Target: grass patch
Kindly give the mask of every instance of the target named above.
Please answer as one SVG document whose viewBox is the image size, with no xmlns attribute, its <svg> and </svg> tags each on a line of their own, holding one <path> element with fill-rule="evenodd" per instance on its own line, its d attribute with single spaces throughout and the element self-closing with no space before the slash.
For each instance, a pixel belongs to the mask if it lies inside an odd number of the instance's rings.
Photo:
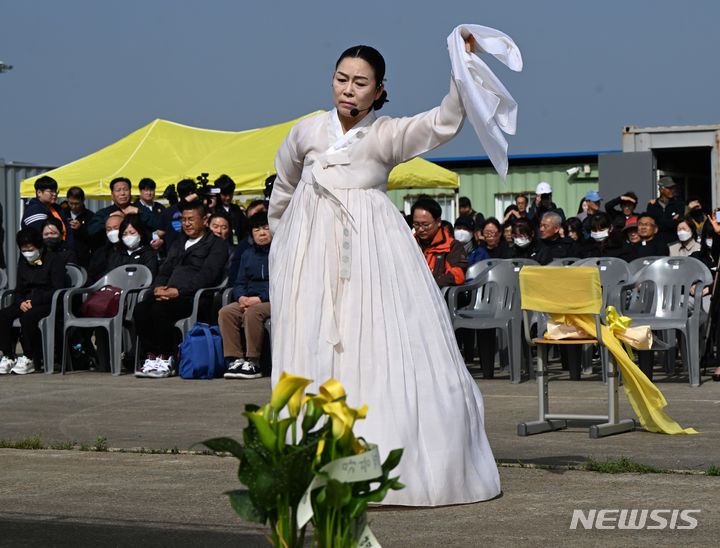
<svg viewBox="0 0 720 548">
<path fill-rule="evenodd" d="M 630 473 L 638 473 L 642 474 L 653 473 L 664 473 L 665 471 L 655 467 L 641 463 L 635 462 L 625 457 L 617 459 L 608 459 L 603 462 L 597 461 L 588 457 L 583 466 L 583 470 L 609 474 Z"/>
<path fill-rule="evenodd" d="M 32 437 L 26 438 L 19 440 L 0 440 L 0 448 L 5 448 L 33 450 L 43 449 L 44 446 L 38 434 L 36 434 Z"/>
<path fill-rule="evenodd" d="M 55 450 L 73 450 L 78 443 L 75 441 L 64 441 L 60 442 L 56 442 L 51 444 L 48 448 Z"/>
<path fill-rule="evenodd" d="M 107 436 L 98 436 L 94 446 L 93 449 L 98 452 L 107 452 L 108 448 L 107 442 L 108 440 Z"/>
<path fill-rule="evenodd" d="M 714 464 L 710 466 L 706 472 L 706 475 L 711 476 L 720 476 L 720 468 Z"/>
</svg>

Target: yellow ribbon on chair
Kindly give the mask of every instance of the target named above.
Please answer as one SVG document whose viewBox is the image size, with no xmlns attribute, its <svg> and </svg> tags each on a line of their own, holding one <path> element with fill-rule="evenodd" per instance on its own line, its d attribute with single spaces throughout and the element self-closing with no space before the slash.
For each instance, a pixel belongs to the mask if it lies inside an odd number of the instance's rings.
<svg viewBox="0 0 720 548">
<path fill-rule="evenodd" d="M 632 320 L 631 318 L 625 316 L 621 316 L 613 306 L 608 306 L 606 309 L 606 320 L 608 327 L 613 333 L 613 335 L 619 338 L 618 335 L 622 333 L 631 326 Z M 628 342 L 623 340 L 623 344 L 631 360 L 634 360 L 634 354 L 631 346 Z"/>
<path fill-rule="evenodd" d="M 520 284 L 523 309 L 548 312 L 553 321 L 575 326 L 582 329 L 593 337 L 597 337 L 596 324 L 593 315 L 601 311 L 601 287 L 597 270 L 593 267 L 575 267 L 571 268 L 542 266 L 544 267 L 523 267 L 520 274 Z M 623 387 L 630 403 L 644 428 L 652 432 L 672 434 L 694 434 L 699 433 L 692 428 L 683 428 L 662 410 L 668 403 L 658 388 L 654 385 L 625 352 L 615 329 L 601 324 L 602 342 L 612 354 L 623 376 Z M 617 325 L 624 325 L 627 321 L 618 314 Z"/>
</svg>

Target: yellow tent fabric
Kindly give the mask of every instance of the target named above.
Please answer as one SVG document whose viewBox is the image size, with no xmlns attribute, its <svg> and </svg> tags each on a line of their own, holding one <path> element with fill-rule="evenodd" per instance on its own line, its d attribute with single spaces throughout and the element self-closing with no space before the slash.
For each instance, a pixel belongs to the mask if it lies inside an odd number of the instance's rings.
<svg viewBox="0 0 720 548">
<path fill-rule="evenodd" d="M 161 189 L 184 178 L 196 179 L 201 173 L 208 173 L 211 182 L 222 174 L 228 174 L 235 182 L 237 192 L 262 191 L 266 177 L 274 173 L 274 159 L 278 147 L 297 120 L 323 112 L 317 111 L 300 118 L 276 125 L 238 132 L 219 131 L 191 127 L 165 120 L 157 119 L 114 143 L 90 155 L 45 173 L 58 181 L 60 195 L 64 195 L 69 187 L 80 186 L 88 198 L 107 199 L 110 195 L 109 182 L 117 176 L 127 177 L 135 184 L 143 177 L 151 177 Z M 458 178 L 456 173 L 421 159 L 417 158 L 395 168 L 390 175 L 389 188 L 458 188 Z M 20 193 L 24 197 L 35 197 L 34 184 L 37 177 L 22 180 Z"/>
</svg>

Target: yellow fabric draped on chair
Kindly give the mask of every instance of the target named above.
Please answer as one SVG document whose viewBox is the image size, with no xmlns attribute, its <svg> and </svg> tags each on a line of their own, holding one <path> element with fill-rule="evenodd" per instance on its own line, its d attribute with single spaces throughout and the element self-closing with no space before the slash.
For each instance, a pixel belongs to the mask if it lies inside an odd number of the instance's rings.
<svg viewBox="0 0 720 548">
<path fill-rule="evenodd" d="M 582 329 L 593 336 L 597 336 L 595 320 L 592 315 L 600 313 L 602 305 L 602 290 L 598 270 L 593 267 L 539 267 L 525 266 L 520 273 L 520 284 L 523 309 L 539 311 L 549 313 L 554 322 L 572 325 Z M 669 434 L 694 434 L 699 433 L 692 428 L 683 428 L 662 410 L 668 404 L 660 391 L 631 360 L 613 331 L 603 324 L 601 330 L 602 342 L 612 354 L 623 375 L 623 387 L 628 398 L 643 427 L 648 431 Z"/>
</svg>

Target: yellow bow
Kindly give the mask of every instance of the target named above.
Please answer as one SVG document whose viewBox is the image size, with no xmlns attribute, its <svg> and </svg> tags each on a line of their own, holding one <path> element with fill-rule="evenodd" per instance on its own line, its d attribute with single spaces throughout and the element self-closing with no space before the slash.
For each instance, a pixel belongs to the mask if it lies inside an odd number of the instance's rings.
<svg viewBox="0 0 720 548">
<path fill-rule="evenodd" d="M 609 328 L 616 337 L 622 341 L 625 348 L 631 359 L 634 360 L 634 355 L 631 347 L 629 343 L 621 339 L 618 336 L 631 326 L 632 320 L 631 318 L 625 316 L 621 316 L 617 311 L 614 306 L 608 306 L 606 309 L 606 322 Z"/>
</svg>

